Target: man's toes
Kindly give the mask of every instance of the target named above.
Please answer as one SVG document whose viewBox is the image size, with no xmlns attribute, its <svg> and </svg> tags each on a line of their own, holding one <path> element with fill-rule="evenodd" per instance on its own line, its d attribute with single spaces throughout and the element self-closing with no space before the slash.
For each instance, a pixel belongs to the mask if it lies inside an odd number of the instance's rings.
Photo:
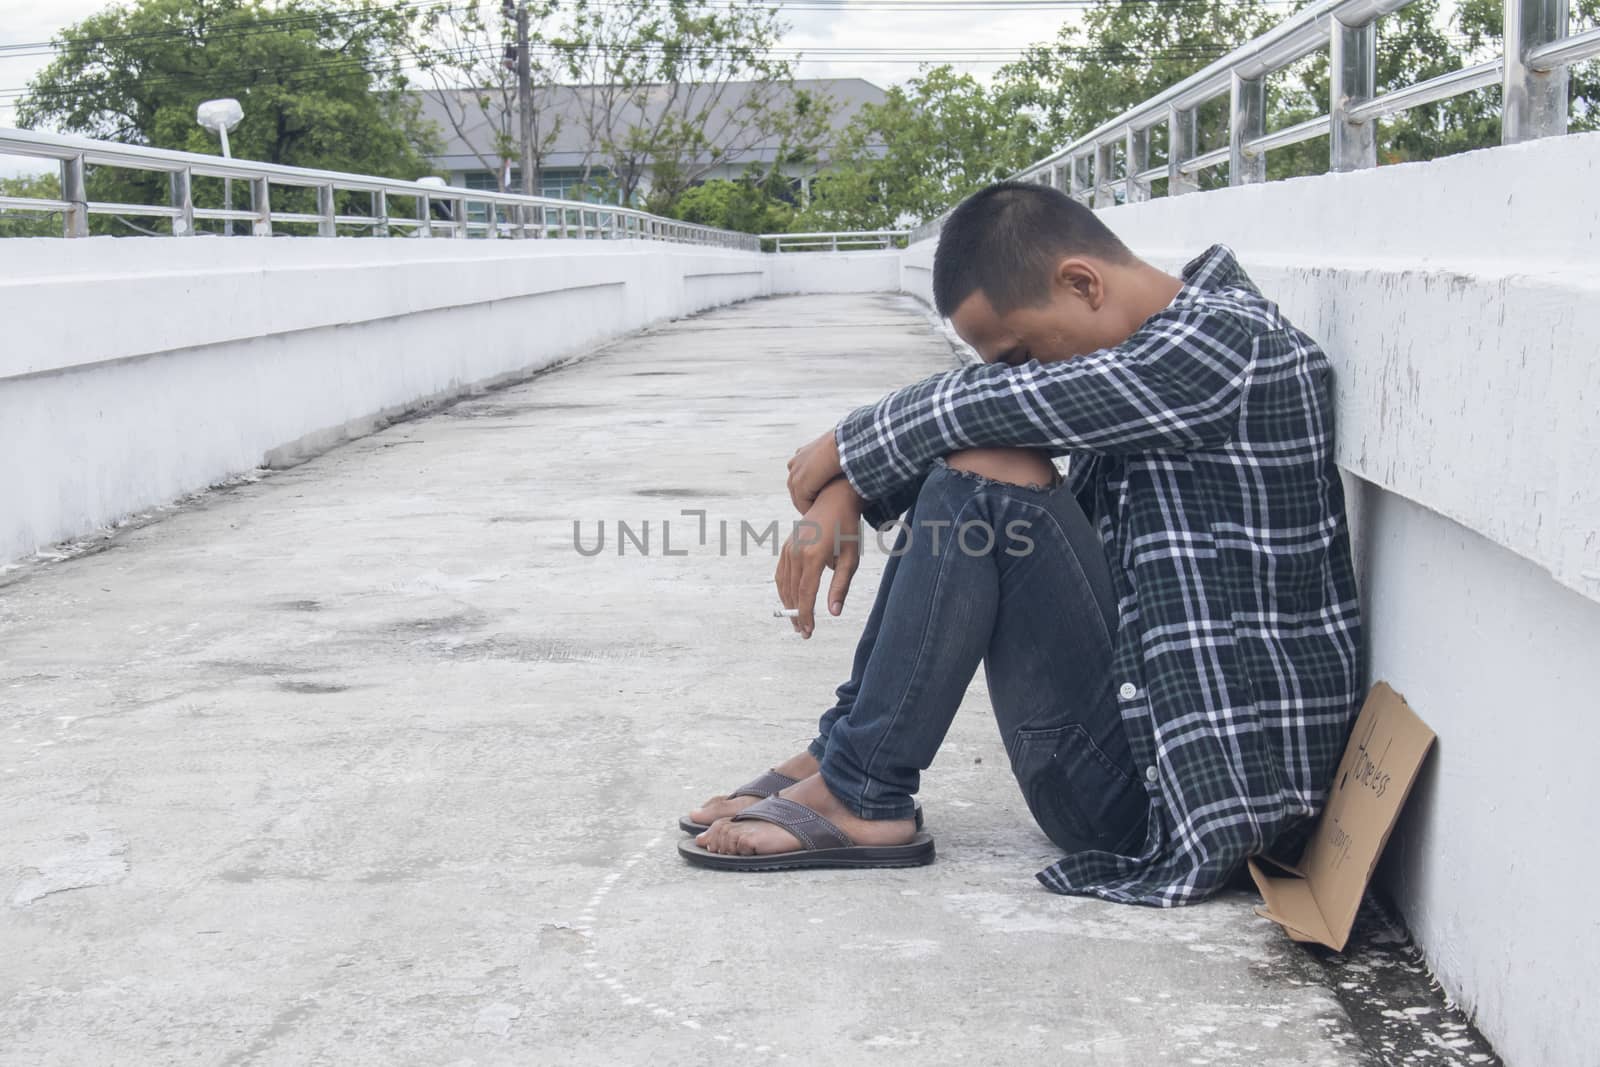
<svg viewBox="0 0 1600 1067">
<path fill-rule="evenodd" d="M 721 853 L 728 851 L 728 832 L 730 824 L 727 819 L 714 820 L 704 835 L 703 846 L 709 851 Z"/>
</svg>

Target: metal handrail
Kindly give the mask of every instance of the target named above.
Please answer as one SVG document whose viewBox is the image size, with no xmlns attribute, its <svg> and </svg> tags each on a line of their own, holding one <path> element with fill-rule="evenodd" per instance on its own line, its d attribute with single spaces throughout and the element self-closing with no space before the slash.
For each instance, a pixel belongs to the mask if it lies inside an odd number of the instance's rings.
<svg viewBox="0 0 1600 1067">
<path fill-rule="evenodd" d="M 1331 170 L 1350 171 L 1377 166 L 1375 123 L 1382 118 L 1498 83 L 1503 86 L 1502 137 L 1505 144 L 1566 133 L 1568 69 L 1572 64 L 1600 55 L 1600 27 L 1573 33 L 1566 0 L 1505 0 L 1504 50 L 1502 56 L 1380 95 L 1376 93 L 1376 21 L 1412 0 L 1317 0 L 1308 7 L 1192 75 L 1131 108 L 1013 175 L 1013 179 L 1052 185 L 1093 208 L 1144 200 L 1154 195 L 1153 184 L 1164 179 L 1166 196 L 1197 192 L 1200 172 L 1226 163 L 1230 186 L 1266 181 L 1266 152 L 1328 134 Z M 1265 129 L 1265 78 L 1326 47 L 1329 53 L 1330 95 L 1328 112 L 1274 132 Z M 1197 142 L 1197 109 L 1224 94 L 1229 99 L 1228 144 L 1202 151 Z M 1164 124 L 1167 130 L 1167 160 L 1154 166 L 1150 159 L 1150 130 Z M 942 216 L 925 221 L 910 233 L 913 243 L 937 233 Z"/>
<path fill-rule="evenodd" d="M 840 251 L 879 250 L 903 247 L 911 231 L 901 228 L 897 230 L 806 232 L 796 233 L 763 233 L 759 239 L 764 243 L 772 243 L 776 252 L 819 250 Z"/>
<path fill-rule="evenodd" d="M 196 220 L 245 221 L 254 236 L 272 236 L 276 223 L 317 225 L 319 236 L 337 236 L 341 229 L 364 229 L 379 237 L 402 231 L 421 238 L 437 235 L 530 238 L 642 239 L 760 251 L 756 235 L 728 231 L 653 215 L 636 209 L 323 170 L 287 166 L 0 127 L 0 153 L 57 160 L 61 167 L 61 196 L 57 199 L 0 197 L 0 209 L 62 214 L 65 237 L 87 236 L 90 215 L 111 215 L 168 219 L 174 236 L 194 235 Z M 169 205 L 110 203 L 88 200 L 85 171 L 93 165 L 168 174 L 171 192 Z M 249 184 L 251 205 L 248 211 L 195 207 L 191 188 L 195 177 L 241 180 Z M 317 190 L 316 213 L 281 211 L 271 207 L 273 186 Z M 354 215 L 338 212 L 339 193 L 368 194 L 371 213 Z M 390 196 L 413 201 L 410 215 L 390 214 Z M 474 220 L 468 208 L 482 205 L 485 218 Z"/>
<path fill-rule="evenodd" d="M 1404 88 L 1387 93 L 1347 109 L 1347 113 L 1352 121 L 1359 122 L 1389 116 L 1412 108 L 1439 101 L 1499 82 L 1503 76 L 1504 60 L 1497 58 L 1486 62 L 1447 73 Z"/>
</svg>

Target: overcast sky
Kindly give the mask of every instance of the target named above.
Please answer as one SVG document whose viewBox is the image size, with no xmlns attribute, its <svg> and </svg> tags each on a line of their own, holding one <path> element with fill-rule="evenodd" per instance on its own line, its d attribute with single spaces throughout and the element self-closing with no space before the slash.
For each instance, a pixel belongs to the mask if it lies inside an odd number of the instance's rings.
<svg viewBox="0 0 1600 1067">
<path fill-rule="evenodd" d="M 887 0 L 848 0 L 844 11 L 795 10 L 784 14 L 793 27 L 783 41 L 784 48 L 813 49 L 823 48 L 912 49 L 907 55 L 815 58 L 805 60 L 797 73 L 804 77 L 862 77 L 883 86 L 906 80 L 917 72 L 917 60 L 955 58 L 951 50 L 991 49 L 1011 56 L 1030 44 L 1052 38 L 1063 19 L 1073 16 L 1070 1 L 1059 7 L 1007 8 L 1003 0 L 989 11 L 960 10 L 934 12 L 926 9 L 941 0 L 907 0 L 919 8 L 912 12 L 884 10 Z M 0 0 L 0 46 L 49 41 L 59 30 L 108 5 L 106 0 Z M 0 126 L 14 125 L 14 96 L 3 91 L 24 88 L 49 57 L 8 57 L 0 51 Z M 999 65 L 999 57 L 977 61 L 969 55 L 953 65 L 985 77 Z M 14 161 L 0 157 L 0 173 L 13 173 L 17 168 Z"/>
</svg>

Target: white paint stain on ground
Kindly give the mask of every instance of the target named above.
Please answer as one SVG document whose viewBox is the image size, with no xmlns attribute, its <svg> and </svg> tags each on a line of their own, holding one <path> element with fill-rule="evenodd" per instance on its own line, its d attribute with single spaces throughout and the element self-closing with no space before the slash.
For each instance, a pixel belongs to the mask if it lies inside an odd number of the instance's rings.
<svg viewBox="0 0 1600 1067">
<path fill-rule="evenodd" d="M 502 1002 L 498 1002 L 487 1006 L 478 1013 L 474 1026 L 474 1032 L 492 1034 L 503 1037 L 509 1035 L 512 1024 L 522 1013 L 521 1009 L 513 1005 Z"/>
<path fill-rule="evenodd" d="M 74 836 L 72 848 L 26 866 L 34 872 L 15 888 L 10 898 L 12 907 L 25 907 L 48 895 L 65 891 L 109 884 L 119 880 L 128 873 L 129 867 L 126 857 L 128 842 L 113 829 L 100 829 L 87 834 Z"/>
<path fill-rule="evenodd" d="M 598 951 L 595 941 L 594 923 L 608 896 L 624 876 L 655 850 L 663 835 L 657 835 L 625 860 L 620 869 L 607 875 L 584 905 L 572 927 L 585 941 L 583 966 L 591 979 L 607 988 L 618 1003 L 632 1007 L 636 1006 L 664 1023 L 677 1025 L 740 1051 L 746 1051 L 766 1055 L 773 1052 L 771 1045 L 742 1041 L 733 1033 L 707 1030 L 703 1022 L 690 1016 L 681 1015 L 669 1008 L 635 993 L 620 979 L 605 972 L 596 958 Z M 787 1059 L 787 1053 L 778 1053 L 773 1059 Z"/>
</svg>

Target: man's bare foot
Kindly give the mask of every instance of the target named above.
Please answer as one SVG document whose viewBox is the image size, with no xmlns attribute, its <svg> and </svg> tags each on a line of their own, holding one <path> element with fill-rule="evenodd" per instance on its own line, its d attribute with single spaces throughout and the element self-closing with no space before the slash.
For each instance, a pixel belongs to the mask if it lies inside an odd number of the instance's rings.
<svg viewBox="0 0 1600 1067">
<path fill-rule="evenodd" d="M 784 797 L 812 809 L 838 827 L 857 845 L 897 845 L 909 843 L 916 835 L 915 820 L 869 820 L 860 818 L 842 804 L 830 791 L 820 774 L 813 774 L 779 793 Z M 695 838 L 696 842 L 711 852 L 739 855 L 765 855 L 794 851 L 803 847 L 794 836 L 777 825 L 757 820 L 735 821 L 724 819 L 712 824 L 708 830 Z"/>
<path fill-rule="evenodd" d="M 761 798 L 747 796 L 732 798 L 720 795 L 712 798 L 699 808 L 690 813 L 689 818 L 697 824 L 708 826 L 720 818 L 731 817 Z M 775 765 L 772 769 L 791 778 L 802 780 L 816 774 L 820 768 L 816 759 L 808 750 Z"/>
</svg>

